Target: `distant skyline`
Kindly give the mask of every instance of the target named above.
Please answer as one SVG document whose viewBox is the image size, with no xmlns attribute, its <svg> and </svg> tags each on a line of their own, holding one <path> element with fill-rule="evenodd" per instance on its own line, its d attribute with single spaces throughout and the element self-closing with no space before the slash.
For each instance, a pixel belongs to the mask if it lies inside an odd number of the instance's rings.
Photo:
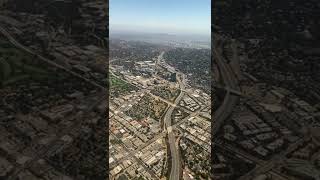
<svg viewBox="0 0 320 180">
<path fill-rule="evenodd" d="M 110 0 L 109 9 L 109 26 L 111 32 L 137 32 L 156 33 L 181 34 L 193 34 L 210 35 L 211 31 L 211 0 Z"/>
</svg>

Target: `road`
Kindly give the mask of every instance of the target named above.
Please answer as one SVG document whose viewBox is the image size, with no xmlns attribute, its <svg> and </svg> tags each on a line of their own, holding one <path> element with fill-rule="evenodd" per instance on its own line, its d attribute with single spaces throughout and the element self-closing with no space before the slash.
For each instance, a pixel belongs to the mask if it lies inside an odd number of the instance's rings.
<svg viewBox="0 0 320 180">
<path fill-rule="evenodd" d="M 229 91 L 231 93 L 236 94 L 234 95 L 246 97 L 241 91 L 232 89 L 230 87 L 226 87 L 221 85 L 215 84 L 211 85 L 215 88 L 220 89 L 227 91 Z"/>
<path fill-rule="evenodd" d="M 131 153 L 117 160 L 117 161 L 119 164 L 123 161 L 131 157 L 131 154 L 135 154 L 134 155 L 138 152 L 139 152 L 145 148 L 146 147 L 158 140 L 164 138 L 166 134 L 164 132 L 160 132 L 162 133 L 156 135 L 156 136 L 149 140 L 144 144 L 140 146 L 136 149 L 132 151 L 132 150 L 127 148 L 124 144 L 125 143 L 122 143 L 124 148 L 129 152 L 130 151 Z M 118 139 L 120 138 L 114 137 Z M 118 122 L 120 123 L 119 120 Z M 114 134 L 113 136 L 115 136 Z M 110 133 L 111 135 L 111 132 Z"/>
<path fill-rule="evenodd" d="M 282 162 L 286 159 L 286 155 L 290 153 L 299 147 L 305 141 L 303 140 L 305 139 L 301 138 L 292 144 L 285 150 L 274 156 L 269 160 L 264 163 L 261 163 L 260 166 L 258 166 L 240 178 L 238 179 L 241 180 L 246 180 L 261 174 L 263 174 L 270 171 L 275 165 Z M 285 176 L 285 174 L 280 174 L 279 172 L 275 171 L 272 171 L 280 176 L 286 177 Z"/>
<path fill-rule="evenodd" d="M 38 53 L 33 51 L 27 47 L 23 45 L 17 41 L 15 39 L 6 29 L 0 26 L 0 33 L 4 35 L 9 41 L 12 44 L 16 47 L 30 54 L 39 58 L 39 60 L 43 61 L 49 65 L 53 66 L 70 74 L 81 79 L 82 80 L 91 84 L 102 89 L 102 90 L 106 90 L 106 88 L 89 79 L 86 78 L 77 73 L 74 72 L 69 69 L 50 60 L 42 56 Z"/>
<path fill-rule="evenodd" d="M 51 66 L 54 66 L 55 68 L 63 70 L 68 73 L 86 82 L 91 84 L 100 89 L 103 91 L 101 95 L 98 96 L 102 98 L 100 98 L 89 106 L 88 108 L 84 110 L 84 117 L 82 117 L 82 114 L 76 114 L 74 118 L 77 119 L 82 119 L 78 122 L 73 124 L 72 125 L 61 130 L 60 134 L 56 137 L 46 146 L 38 150 L 36 154 L 32 157 L 30 161 L 21 166 L 16 168 L 11 174 L 10 178 L 8 179 L 16 179 L 17 175 L 22 171 L 30 167 L 39 160 L 47 156 L 51 149 L 57 143 L 58 143 L 63 136 L 66 135 L 70 134 L 75 131 L 78 131 L 81 127 L 83 125 L 82 122 L 86 120 L 86 114 L 91 111 L 104 100 L 107 99 L 107 95 L 104 93 L 106 89 L 106 88 L 100 85 L 95 82 L 84 77 L 54 62 L 40 55 L 36 52 L 33 51 L 20 43 L 4 28 L 0 26 L 0 33 L 4 35 L 9 41 L 12 44 L 16 47 L 30 54 L 35 56 L 46 63 Z"/>
<path fill-rule="evenodd" d="M 241 149 L 233 146 L 227 143 L 226 143 L 222 140 L 219 141 L 217 141 L 216 140 L 215 145 L 226 151 L 230 151 L 228 152 L 233 153 L 243 157 L 255 163 L 260 165 L 261 164 L 265 163 L 266 162 L 256 157 Z"/>
<path fill-rule="evenodd" d="M 160 64 L 163 59 L 163 56 L 165 52 L 163 50 L 158 57 L 155 62 L 155 69 L 156 70 L 158 66 L 162 66 Z M 154 75 L 157 75 L 157 71 L 154 72 Z"/>
<path fill-rule="evenodd" d="M 170 178 L 168 179 L 173 180 L 179 180 L 181 172 L 181 167 L 179 151 L 176 143 L 176 139 L 174 134 L 172 130 L 169 130 L 168 133 L 168 140 L 170 148 L 172 160 L 171 165 Z M 170 106 L 165 115 L 164 119 L 165 127 L 171 129 L 172 121 L 171 117 L 172 113 L 175 108 L 174 106 Z M 180 101 L 184 95 L 185 93 L 184 91 L 180 91 L 180 93 L 179 95 L 175 100 L 174 104 L 177 105 Z M 182 89 L 185 86 L 183 85 L 179 87 Z"/>
<path fill-rule="evenodd" d="M 172 118 L 171 120 L 172 113 L 175 108 L 181 100 L 183 97 L 185 93 L 185 79 L 184 81 L 185 76 L 183 74 L 177 73 L 177 80 L 179 84 L 181 90 L 180 93 L 173 103 L 176 106 L 169 106 L 164 117 L 164 128 L 166 128 L 168 132 L 168 141 L 172 159 L 171 163 L 171 167 L 169 179 L 172 180 L 179 180 L 182 172 L 181 171 L 181 167 L 180 156 L 178 148 L 178 145 L 174 134 L 172 130 Z M 162 59 L 163 53 L 161 53 L 161 54 L 158 59 Z"/>
<path fill-rule="evenodd" d="M 26 169 L 27 169 L 33 165 L 39 160 L 45 158 L 50 152 L 51 148 L 60 141 L 63 136 L 71 134 L 75 131 L 79 131 L 79 130 L 83 124 L 83 122 L 88 118 L 84 117 L 90 112 L 104 100 L 107 98 L 107 95 L 101 95 L 102 98 L 95 102 L 91 104 L 88 108 L 84 110 L 84 115 L 82 118 L 82 114 L 76 114 L 74 118 L 75 119 L 80 119 L 80 121 L 75 123 L 70 126 L 66 128 L 61 130 L 59 135 L 54 138 L 51 142 L 44 147 L 38 150 L 36 154 L 32 157 L 30 161 L 21 166 L 16 168 L 12 173 L 9 179 L 13 179 L 12 180 L 16 179 L 19 173 Z"/>
<path fill-rule="evenodd" d="M 234 72 L 231 69 L 225 62 L 218 51 L 214 49 L 215 58 L 216 62 L 221 74 L 221 77 L 226 87 L 224 88 L 227 92 L 224 99 L 223 103 L 215 113 L 214 118 L 215 121 L 213 131 L 213 137 L 218 131 L 222 125 L 231 114 L 234 107 L 235 107 L 241 93 L 239 88 L 237 79 Z M 296 142 L 288 147 L 287 150 L 282 152 L 275 156 L 271 159 L 267 161 L 264 161 L 251 155 L 246 152 L 236 148 L 224 143 L 215 140 L 216 145 L 220 146 L 221 148 L 238 154 L 256 163 L 258 165 L 254 169 L 240 178 L 238 180 L 244 180 L 251 179 L 256 176 L 270 171 L 277 163 L 282 162 L 285 158 L 287 154 L 295 149 L 300 145 L 303 140 L 301 139 Z M 281 177 L 285 176 L 275 171 L 271 172 Z"/>
<path fill-rule="evenodd" d="M 214 49 L 215 58 L 216 62 L 221 74 L 222 79 L 226 87 L 227 92 L 226 93 L 224 100 L 222 104 L 214 114 L 214 124 L 212 132 L 212 136 L 215 136 L 218 131 L 227 118 L 230 116 L 239 98 L 238 96 L 234 94 L 229 91 L 231 89 L 238 91 L 240 91 L 237 80 L 229 66 L 225 64 L 225 62 L 218 51 Z"/>
<path fill-rule="evenodd" d="M 136 161 L 137 162 L 144 167 L 145 170 L 151 175 L 153 179 L 158 179 L 158 177 L 151 169 L 146 166 L 145 162 L 144 162 L 139 158 L 136 156 L 135 157 L 135 152 L 137 151 L 133 151 L 123 143 L 119 144 L 129 153 L 130 157 L 134 158 Z M 119 141 L 122 142 L 121 139 L 119 139 L 116 135 L 112 134 L 114 138 L 115 138 Z"/>
<path fill-rule="evenodd" d="M 152 97 L 156 97 L 165 102 L 169 105 L 164 116 L 164 132 L 168 131 L 168 139 L 170 151 L 171 152 L 172 162 L 171 161 L 172 166 L 170 172 L 170 177 L 169 179 L 175 180 L 179 180 L 182 173 L 181 168 L 180 156 L 177 141 L 173 131 L 172 121 L 171 116 L 175 108 L 176 108 L 186 92 L 185 91 L 185 76 L 182 74 L 177 72 L 177 80 L 179 84 L 180 88 L 180 93 L 177 97 L 174 102 L 170 102 L 160 97 L 154 95 L 149 92 L 144 92 L 154 96 Z M 163 58 L 164 52 L 161 52 L 156 61 L 156 66 L 159 66 L 162 61 L 163 63 Z M 135 159 L 134 153 L 138 151 L 132 151 L 126 147 L 125 148 L 129 153 L 129 155 L 134 157 Z M 145 167 L 152 176 L 155 177 L 155 174 L 148 169 L 150 168 Z M 137 161 L 144 165 L 139 158 Z M 152 140 L 148 142 L 153 142 L 153 140 Z M 137 149 L 141 149 L 143 148 L 139 148 Z M 144 147 L 147 146 L 146 144 Z"/>
</svg>

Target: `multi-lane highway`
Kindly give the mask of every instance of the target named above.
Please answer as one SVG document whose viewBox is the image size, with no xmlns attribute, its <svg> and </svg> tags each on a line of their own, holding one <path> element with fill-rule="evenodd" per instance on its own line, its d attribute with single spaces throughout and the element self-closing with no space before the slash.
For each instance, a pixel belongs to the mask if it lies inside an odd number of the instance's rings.
<svg viewBox="0 0 320 180">
<path fill-rule="evenodd" d="M 172 121 L 171 117 L 172 113 L 175 108 L 175 106 L 170 106 L 166 112 L 164 119 L 164 122 L 165 126 L 168 130 L 168 141 L 169 143 L 172 161 L 171 162 L 170 180 L 179 180 L 181 172 L 181 166 L 179 152 L 177 145 L 175 136 L 172 130 Z M 180 91 L 180 93 L 178 97 L 175 100 L 174 104 L 177 105 L 180 101 L 184 95 L 185 93 L 184 91 Z M 184 80 L 180 81 L 180 77 L 177 73 L 177 78 L 181 89 L 184 90 L 185 86 L 184 83 L 183 85 Z"/>
<path fill-rule="evenodd" d="M 168 141 L 171 154 L 171 167 L 169 179 L 172 180 L 178 180 L 180 179 L 181 171 L 181 166 L 180 157 L 179 153 L 178 146 L 173 130 L 172 124 L 172 120 L 171 118 L 173 110 L 174 110 L 183 97 L 185 93 L 185 76 L 177 71 L 176 77 L 177 75 L 177 80 L 179 84 L 180 88 L 180 93 L 173 103 L 169 103 L 169 106 L 164 117 L 164 128 L 167 130 L 168 134 Z M 163 57 L 164 53 L 163 51 L 159 56 L 156 62 L 157 66 L 162 60 L 163 62 Z"/>
<path fill-rule="evenodd" d="M 215 55 L 215 60 L 221 74 L 221 77 L 224 83 L 226 92 L 223 103 L 214 114 L 214 121 L 213 132 L 212 136 L 214 137 L 223 124 L 231 114 L 241 94 L 237 79 L 234 72 L 231 69 L 225 62 L 223 58 L 219 52 L 215 48 L 213 52 Z M 293 144 L 289 146 L 287 150 L 274 157 L 268 161 L 264 161 L 257 158 L 240 149 L 236 148 L 224 143 L 218 142 L 220 141 L 215 141 L 216 145 L 222 148 L 231 152 L 234 152 L 256 163 L 258 167 L 256 167 L 248 173 L 240 178 L 238 180 L 244 180 L 251 179 L 265 173 L 270 171 L 274 166 L 275 164 L 280 162 L 284 160 L 285 155 L 287 154 L 297 147 L 301 143 L 302 139 Z M 271 172 L 277 175 L 277 177 L 281 178 L 285 175 L 279 174 L 275 171 Z"/>
<path fill-rule="evenodd" d="M 6 29 L 0 26 L 0 33 L 6 37 L 12 45 L 26 52 L 27 53 L 35 56 L 40 60 L 48 64 L 49 65 L 61 70 L 63 70 L 68 73 L 71 74 L 76 77 L 97 87 L 101 88 L 102 90 L 106 90 L 106 88 L 97 83 L 96 82 L 86 78 L 75 72 L 55 62 L 44 57 L 38 53 L 33 51 L 27 47 L 18 42 Z"/>
<path fill-rule="evenodd" d="M 83 114 L 90 112 L 103 101 L 108 98 L 105 92 L 105 87 L 102 86 L 93 81 L 86 78 L 50 60 L 42 56 L 28 48 L 20 43 L 4 28 L 0 26 L 0 34 L 4 35 L 9 41 L 11 44 L 20 49 L 30 54 L 35 56 L 49 65 L 59 69 L 63 70 L 68 73 L 84 81 L 93 85 L 99 89 L 103 91 L 98 97 L 102 97 L 96 101 L 92 103 L 89 107 L 85 109 Z M 31 157 L 30 161 L 27 162 L 23 165 L 18 167 L 11 173 L 11 177 L 8 179 L 16 179 L 19 173 L 24 170 L 30 167 L 39 160 L 47 156 L 51 149 L 56 144 L 60 141 L 63 136 L 68 135 L 73 133 L 71 132 L 77 131 L 81 127 L 82 123 L 86 119 L 85 115 L 79 114 L 75 114 L 73 119 L 80 119 L 80 121 L 69 126 L 64 129 L 62 129 L 59 135 L 52 139 L 52 141 L 48 144 L 36 152 L 38 153 Z M 34 142 L 35 142 L 39 139 L 35 139 Z"/>
<path fill-rule="evenodd" d="M 222 79 L 224 83 L 227 88 L 226 89 L 227 91 L 224 100 L 222 104 L 214 114 L 214 124 L 212 132 L 213 132 L 212 136 L 215 136 L 225 120 L 229 117 L 233 110 L 233 109 L 237 102 L 239 98 L 238 96 L 230 92 L 228 89 L 233 89 L 237 91 L 239 91 L 238 81 L 234 75 L 234 74 L 230 68 L 225 62 L 218 51 L 215 48 L 213 51 L 216 62 L 221 74 Z"/>
</svg>

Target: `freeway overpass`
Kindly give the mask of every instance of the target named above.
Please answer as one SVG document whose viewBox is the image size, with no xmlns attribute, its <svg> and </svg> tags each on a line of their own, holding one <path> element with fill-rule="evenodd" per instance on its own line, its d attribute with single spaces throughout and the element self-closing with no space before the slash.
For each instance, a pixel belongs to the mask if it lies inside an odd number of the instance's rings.
<svg viewBox="0 0 320 180">
<path fill-rule="evenodd" d="M 222 79 L 225 84 L 225 88 L 227 91 L 224 100 L 222 104 L 214 114 L 214 120 L 215 124 L 214 124 L 212 132 L 212 136 L 215 136 L 218 131 L 227 118 L 230 116 L 239 99 L 239 97 L 234 94 L 239 94 L 240 90 L 238 84 L 238 82 L 235 76 L 230 67 L 226 64 L 224 60 L 220 54 L 215 48 L 213 52 L 215 56 L 214 56 L 218 67 L 221 74 Z"/>
</svg>

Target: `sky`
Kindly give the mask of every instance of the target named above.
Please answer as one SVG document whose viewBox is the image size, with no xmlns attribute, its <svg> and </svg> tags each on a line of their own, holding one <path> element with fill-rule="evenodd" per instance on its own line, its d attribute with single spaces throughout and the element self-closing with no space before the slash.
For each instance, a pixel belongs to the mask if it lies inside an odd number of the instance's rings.
<svg viewBox="0 0 320 180">
<path fill-rule="evenodd" d="M 111 32 L 121 31 L 132 32 L 162 33 L 175 34 L 195 34 L 210 35 L 211 29 L 211 0 L 109 0 L 109 27 Z"/>
</svg>

